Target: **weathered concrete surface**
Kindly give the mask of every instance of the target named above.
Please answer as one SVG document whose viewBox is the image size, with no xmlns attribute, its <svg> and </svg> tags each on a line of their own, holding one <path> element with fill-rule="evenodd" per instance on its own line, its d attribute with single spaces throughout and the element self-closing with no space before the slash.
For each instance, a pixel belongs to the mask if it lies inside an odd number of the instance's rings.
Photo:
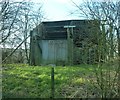
<svg viewBox="0 0 120 100">
<path fill-rule="evenodd" d="M 42 64 L 55 64 L 66 63 L 67 61 L 67 57 L 68 59 L 67 54 L 68 54 L 67 51 L 68 53 L 67 46 L 67 40 L 41 40 L 40 47 L 41 45 L 42 53 Z"/>
</svg>

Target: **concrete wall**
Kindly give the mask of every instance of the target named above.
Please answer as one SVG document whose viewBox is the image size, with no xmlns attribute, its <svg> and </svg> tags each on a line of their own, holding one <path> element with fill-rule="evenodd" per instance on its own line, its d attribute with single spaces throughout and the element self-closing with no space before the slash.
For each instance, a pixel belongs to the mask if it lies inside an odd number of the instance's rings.
<svg viewBox="0 0 120 100">
<path fill-rule="evenodd" d="M 67 40 L 42 40 L 39 42 L 42 52 L 42 64 L 58 64 L 56 65 L 66 64 L 68 56 L 67 57 L 68 52 L 67 54 L 68 51 L 67 46 Z"/>
</svg>

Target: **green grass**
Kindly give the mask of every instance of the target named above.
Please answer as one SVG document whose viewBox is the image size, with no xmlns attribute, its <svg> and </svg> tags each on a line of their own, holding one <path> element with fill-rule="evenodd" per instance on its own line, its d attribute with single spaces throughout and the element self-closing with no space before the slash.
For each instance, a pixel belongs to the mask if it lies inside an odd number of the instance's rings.
<svg viewBox="0 0 120 100">
<path fill-rule="evenodd" d="M 8 65 L 3 65 L 3 71 L 2 86 L 3 98 L 22 98 L 50 98 L 51 96 L 51 66 L 31 66 L 23 64 L 10 64 Z M 55 67 L 55 98 L 65 98 L 78 97 L 82 98 L 87 97 L 100 97 L 100 91 L 99 87 L 95 87 L 92 81 L 96 81 L 95 75 L 97 75 L 93 72 L 96 71 L 93 69 L 97 66 L 95 65 L 82 65 L 78 66 L 72 66 L 74 67 L 68 66 L 64 66 L 66 67 L 59 66 Z"/>
</svg>

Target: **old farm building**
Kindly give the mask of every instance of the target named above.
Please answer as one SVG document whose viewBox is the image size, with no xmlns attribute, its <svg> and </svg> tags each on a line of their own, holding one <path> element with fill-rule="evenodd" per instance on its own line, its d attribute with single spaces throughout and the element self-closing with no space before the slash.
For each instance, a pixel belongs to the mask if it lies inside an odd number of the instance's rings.
<svg viewBox="0 0 120 100">
<path fill-rule="evenodd" d="M 93 62 L 94 59 L 95 61 L 95 51 L 96 51 L 93 46 L 93 45 L 97 45 L 97 36 L 99 28 L 98 26 L 99 26 L 97 21 L 89 20 L 67 20 L 65 21 L 53 21 L 43 22 L 31 31 L 30 36 L 31 34 L 30 43 L 30 64 L 33 65 L 52 64 L 61 65 L 66 64 L 73 65 L 71 64 L 89 63 Z"/>
</svg>

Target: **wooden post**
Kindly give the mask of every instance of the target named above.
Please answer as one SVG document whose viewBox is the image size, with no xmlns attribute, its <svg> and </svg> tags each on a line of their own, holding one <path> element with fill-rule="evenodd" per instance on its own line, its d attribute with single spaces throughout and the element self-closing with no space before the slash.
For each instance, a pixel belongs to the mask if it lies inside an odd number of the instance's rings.
<svg viewBox="0 0 120 100">
<path fill-rule="evenodd" d="M 64 26 L 64 28 L 67 28 L 67 35 L 68 49 L 68 61 L 69 65 L 73 65 L 73 41 L 72 37 L 69 36 L 73 35 L 73 28 L 76 26 Z"/>
<path fill-rule="evenodd" d="M 73 52 L 74 54 L 73 45 L 74 47 L 73 38 L 73 26 L 71 29 L 71 36 L 72 34 L 71 43 L 71 65 L 73 65 L 73 54 L 74 56 Z"/>
<path fill-rule="evenodd" d="M 67 30 L 67 39 L 68 51 L 68 62 L 70 66 L 71 64 L 71 55 L 70 57 L 71 52 L 71 48 L 70 44 L 71 46 L 70 39 L 70 31 L 68 27 Z"/>
<path fill-rule="evenodd" d="M 54 86 L 54 67 L 52 67 L 51 72 L 51 98 L 54 98 L 54 89 L 55 91 Z"/>
</svg>

